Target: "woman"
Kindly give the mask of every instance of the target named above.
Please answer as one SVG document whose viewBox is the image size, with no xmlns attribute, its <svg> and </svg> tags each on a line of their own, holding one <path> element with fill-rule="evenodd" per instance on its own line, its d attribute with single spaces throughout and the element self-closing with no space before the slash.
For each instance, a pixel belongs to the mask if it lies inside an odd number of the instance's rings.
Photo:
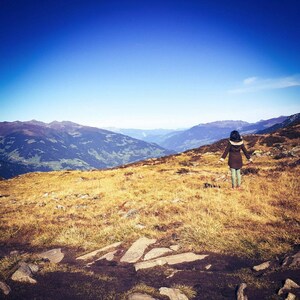
<svg viewBox="0 0 300 300">
<path fill-rule="evenodd" d="M 232 186 L 233 190 L 235 188 L 240 188 L 241 184 L 241 172 L 240 172 L 243 165 L 242 158 L 240 151 L 241 149 L 249 162 L 253 162 L 252 161 L 249 154 L 246 149 L 242 139 L 238 131 L 235 130 L 231 132 L 229 141 L 228 142 L 227 146 L 223 154 L 220 159 L 221 162 L 223 162 L 229 152 L 228 166 L 229 165 L 231 172 Z"/>
</svg>

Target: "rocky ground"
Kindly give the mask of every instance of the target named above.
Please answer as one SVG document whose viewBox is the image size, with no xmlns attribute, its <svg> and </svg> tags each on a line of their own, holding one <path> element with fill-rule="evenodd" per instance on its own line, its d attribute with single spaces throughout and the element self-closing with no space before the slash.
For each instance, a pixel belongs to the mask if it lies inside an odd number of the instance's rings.
<svg viewBox="0 0 300 300">
<path fill-rule="evenodd" d="M 0 279 L 0 299 L 129 299 L 134 300 L 165 299 L 175 300 L 200 299 L 300 299 L 300 248 L 295 248 L 293 252 L 266 262 L 243 259 L 237 257 L 210 253 L 202 253 L 182 252 L 179 244 L 166 245 L 163 241 L 141 237 L 129 247 L 125 247 L 122 242 L 112 244 L 89 253 L 80 253 L 71 249 L 64 249 L 58 248 L 45 251 L 22 251 L 2 248 L 1 257 L 1 267 L 5 278 Z"/>
</svg>

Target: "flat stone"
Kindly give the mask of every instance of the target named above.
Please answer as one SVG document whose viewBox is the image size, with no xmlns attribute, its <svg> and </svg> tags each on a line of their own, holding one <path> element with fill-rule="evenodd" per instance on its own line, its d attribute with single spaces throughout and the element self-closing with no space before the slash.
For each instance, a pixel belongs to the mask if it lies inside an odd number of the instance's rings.
<svg viewBox="0 0 300 300">
<path fill-rule="evenodd" d="M 148 246 L 155 243 L 156 241 L 156 239 L 149 239 L 145 237 L 142 237 L 133 243 L 132 245 L 127 251 L 120 261 L 123 262 L 130 263 L 134 263 L 138 261 L 143 255 L 145 251 Z"/>
<path fill-rule="evenodd" d="M 248 300 L 248 298 L 245 294 L 244 290 L 246 289 L 247 285 L 244 283 L 243 283 L 239 285 L 237 292 L 237 300 Z"/>
<path fill-rule="evenodd" d="M 266 269 L 270 267 L 271 262 L 269 261 L 263 263 L 262 264 L 254 266 L 253 269 L 255 271 L 261 271 Z"/>
<path fill-rule="evenodd" d="M 140 293 L 132 293 L 134 294 L 130 294 L 128 297 L 128 300 L 156 300 L 156 299 L 149 295 Z"/>
<path fill-rule="evenodd" d="M 64 254 L 61 252 L 61 248 L 56 248 L 58 249 L 54 249 L 38 254 L 38 255 L 40 258 L 47 259 L 52 263 L 58 263 L 64 258 Z"/>
<path fill-rule="evenodd" d="M 0 282 L 0 289 L 3 291 L 4 295 L 8 295 L 11 291 L 11 289 L 5 282 L 1 281 Z"/>
<path fill-rule="evenodd" d="M 122 243 L 123 242 L 116 242 L 116 243 L 106 246 L 100 249 L 95 250 L 91 252 L 76 258 L 76 260 L 87 260 L 92 258 L 98 254 L 98 253 L 103 252 L 104 252 L 113 248 L 119 247 Z"/>
<path fill-rule="evenodd" d="M 296 289 L 300 288 L 300 287 L 297 283 L 290 279 L 286 279 L 284 286 L 278 291 L 278 295 L 281 295 L 291 290 L 292 289 Z"/>
<path fill-rule="evenodd" d="M 168 253 L 172 252 L 172 250 L 168 248 L 155 248 L 151 250 L 145 255 L 144 260 L 148 260 L 156 258 L 164 255 Z"/>
<path fill-rule="evenodd" d="M 295 266 L 299 266 L 300 264 L 300 250 L 299 252 L 292 256 L 293 260 L 290 265 L 290 266 L 294 267 Z"/>
<path fill-rule="evenodd" d="M 163 287 L 159 289 L 161 295 L 163 295 L 168 296 L 170 300 L 188 300 L 187 296 L 182 293 L 179 289 L 175 289 Z"/>
<path fill-rule="evenodd" d="M 186 253 L 185 253 L 162 257 L 151 260 L 140 262 L 135 264 L 135 267 L 136 271 L 140 269 L 145 269 L 163 265 L 167 264 L 171 265 L 183 263 L 190 262 L 198 260 L 202 260 L 209 255 L 198 255 L 194 253 L 190 252 Z"/>
<path fill-rule="evenodd" d="M 14 272 L 11 278 L 14 281 L 21 282 L 25 282 L 34 284 L 38 282 L 30 276 L 32 276 L 32 273 L 30 268 L 26 263 L 22 264 L 16 272 Z"/>
</svg>

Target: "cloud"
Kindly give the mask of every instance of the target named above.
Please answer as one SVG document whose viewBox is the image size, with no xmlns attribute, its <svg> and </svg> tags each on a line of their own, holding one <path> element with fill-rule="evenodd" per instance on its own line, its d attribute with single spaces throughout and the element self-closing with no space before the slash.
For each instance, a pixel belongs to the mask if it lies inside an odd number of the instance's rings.
<svg viewBox="0 0 300 300">
<path fill-rule="evenodd" d="M 255 77 L 251 77 L 244 79 L 242 85 L 238 88 L 227 91 L 231 94 L 235 94 L 248 93 L 266 90 L 279 89 L 287 88 L 289 87 L 300 86 L 300 75 L 293 75 L 293 76 L 274 78 L 269 78 L 267 79 Z"/>
</svg>

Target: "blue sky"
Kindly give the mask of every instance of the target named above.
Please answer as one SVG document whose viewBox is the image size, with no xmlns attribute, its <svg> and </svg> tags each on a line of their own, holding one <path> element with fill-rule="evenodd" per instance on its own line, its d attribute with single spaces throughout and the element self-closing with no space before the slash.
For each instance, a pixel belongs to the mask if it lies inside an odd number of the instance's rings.
<svg viewBox="0 0 300 300">
<path fill-rule="evenodd" d="M 205 1 L 116 1 L 66 0 L 55 1 L 31 0 L 1 0 L 0 8 L 0 121 L 28 120 L 35 119 L 46 122 L 68 120 L 82 124 L 100 127 L 145 128 L 183 128 L 211 121 L 232 119 L 252 122 L 277 116 L 294 114 L 300 111 L 300 4 L 299 0 Z"/>
</svg>

